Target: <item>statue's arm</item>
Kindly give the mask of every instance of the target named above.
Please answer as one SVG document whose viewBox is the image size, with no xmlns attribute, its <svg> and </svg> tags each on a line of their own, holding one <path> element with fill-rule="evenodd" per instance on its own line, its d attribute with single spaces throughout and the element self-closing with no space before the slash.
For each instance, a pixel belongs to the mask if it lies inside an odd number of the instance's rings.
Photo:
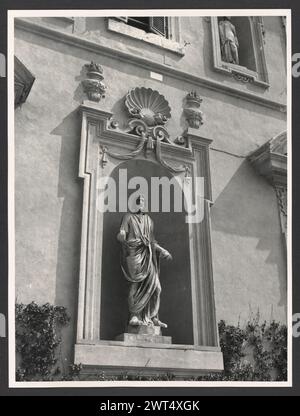
<svg viewBox="0 0 300 416">
<path fill-rule="evenodd" d="M 154 237 L 154 226 L 152 221 L 151 232 L 151 237 L 152 245 L 157 252 L 159 252 L 160 256 L 166 259 L 170 260 L 172 259 L 172 255 L 165 249 L 158 244 Z"/>
<path fill-rule="evenodd" d="M 168 259 L 172 259 L 172 255 L 165 249 L 162 247 L 156 242 L 154 242 L 156 251 L 158 251 L 161 256 L 162 257 Z"/>
<path fill-rule="evenodd" d="M 223 24 L 221 21 L 219 24 L 219 33 L 221 44 L 222 46 L 225 42 L 225 36 Z"/>
<path fill-rule="evenodd" d="M 120 227 L 119 233 L 117 235 L 117 240 L 122 243 L 126 241 L 128 230 L 129 232 L 129 216 L 127 213 L 122 219 L 122 221 Z"/>
<path fill-rule="evenodd" d="M 238 48 L 239 46 L 239 44 L 238 39 L 236 34 L 236 30 L 234 25 L 232 25 L 232 29 L 235 39 L 235 43 Z"/>
</svg>

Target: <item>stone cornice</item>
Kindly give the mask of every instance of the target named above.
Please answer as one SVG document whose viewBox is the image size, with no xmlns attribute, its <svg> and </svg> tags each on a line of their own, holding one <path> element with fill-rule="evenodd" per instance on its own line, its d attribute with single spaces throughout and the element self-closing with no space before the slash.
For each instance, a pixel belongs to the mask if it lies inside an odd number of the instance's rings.
<svg viewBox="0 0 300 416">
<path fill-rule="evenodd" d="M 25 102 L 29 94 L 33 84 L 35 78 L 32 74 L 19 59 L 15 55 L 14 60 L 14 78 L 15 100 L 15 107 L 19 106 Z"/>
<path fill-rule="evenodd" d="M 269 182 L 273 185 L 278 186 L 276 185 L 286 186 L 287 182 L 287 155 L 283 151 L 283 147 L 284 139 L 286 142 L 286 133 L 281 133 L 281 134 L 270 140 L 255 151 L 251 154 L 248 158 L 251 163 L 261 176 L 265 176 Z"/>
<path fill-rule="evenodd" d="M 63 32 L 57 29 L 50 28 L 34 22 L 19 18 L 15 18 L 15 27 L 24 30 L 58 41 L 96 53 L 102 54 L 111 58 L 117 58 L 121 61 L 130 62 L 148 70 L 153 70 L 182 81 L 189 82 L 197 87 L 202 87 L 232 96 L 269 108 L 276 111 L 286 112 L 286 105 L 263 97 L 252 93 L 246 92 L 207 78 L 196 76 L 191 74 L 164 64 L 158 63 L 143 57 L 112 48 L 78 36 L 74 34 Z"/>
<path fill-rule="evenodd" d="M 287 132 L 282 132 L 271 139 L 251 154 L 249 155 L 248 159 L 260 175 L 264 176 L 274 188 L 277 199 L 280 218 L 281 229 L 284 236 L 284 244 L 286 250 L 287 230 Z"/>
</svg>

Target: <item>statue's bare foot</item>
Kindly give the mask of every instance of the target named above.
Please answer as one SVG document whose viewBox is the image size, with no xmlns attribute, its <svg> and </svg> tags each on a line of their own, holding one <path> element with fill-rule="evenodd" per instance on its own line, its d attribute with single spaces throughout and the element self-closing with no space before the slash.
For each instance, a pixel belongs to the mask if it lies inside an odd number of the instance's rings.
<svg viewBox="0 0 300 416">
<path fill-rule="evenodd" d="M 137 316 L 134 316 L 130 319 L 129 324 L 130 325 L 135 326 L 139 326 L 143 324 L 143 323 L 140 319 L 139 320 Z"/>
<path fill-rule="evenodd" d="M 153 318 L 153 322 L 155 326 L 160 326 L 162 328 L 166 328 L 168 327 L 166 323 L 161 322 L 158 318 Z"/>
</svg>

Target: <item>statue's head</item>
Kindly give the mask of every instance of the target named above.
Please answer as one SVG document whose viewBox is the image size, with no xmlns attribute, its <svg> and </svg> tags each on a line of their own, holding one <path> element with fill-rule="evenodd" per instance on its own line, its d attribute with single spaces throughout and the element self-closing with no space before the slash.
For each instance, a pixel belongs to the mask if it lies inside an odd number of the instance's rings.
<svg viewBox="0 0 300 416">
<path fill-rule="evenodd" d="M 224 20 L 231 21 L 231 17 L 227 16 L 223 16 L 222 20 L 223 19 Z"/>
<path fill-rule="evenodd" d="M 137 201 L 136 199 L 137 205 L 139 209 L 139 211 L 142 211 L 142 213 L 145 209 L 145 198 L 143 194 L 140 194 L 137 199 Z"/>
</svg>

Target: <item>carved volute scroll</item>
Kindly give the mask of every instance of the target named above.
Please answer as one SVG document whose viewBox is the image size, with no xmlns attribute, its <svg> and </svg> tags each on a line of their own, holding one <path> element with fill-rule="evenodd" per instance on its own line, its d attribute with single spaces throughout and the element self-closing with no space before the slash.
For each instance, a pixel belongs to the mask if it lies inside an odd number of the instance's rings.
<svg viewBox="0 0 300 416">
<path fill-rule="evenodd" d="M 150 88 L 141 87 L 137 87 L 130 90 L 125 97 L 125 104 L 130 116 L 128 123 L 129 131 L 128 133 L 139 137 L 140 139 L 138 146 L 127 154 L 121 154 L 111 151 L 106 147 L 105 149 L 100 143 L 101 166 L 104 167 L 107 161 L 107 156 L 121 160 L 127 160 L 132 159 L 138 156 L 144 151 L 145 156 L 148 157 L 153 153 L 160 164 L 169 170 L 174 173 L 180 173 L 185 172 L 185 176 L 189 177 L 189 170 L 187 165 L 182 165 L 178 166 L 169 164 L 163 157 L 161 147 L 161 143 L 166 143 L 173 147 L 178 144 L 170 140 L 170 136 L 165 126 L 171 116 L 171 109 L 168 102 L 162 94 Z M 110 126 L 112 129 L 117 127 Z"/>
</svg>

